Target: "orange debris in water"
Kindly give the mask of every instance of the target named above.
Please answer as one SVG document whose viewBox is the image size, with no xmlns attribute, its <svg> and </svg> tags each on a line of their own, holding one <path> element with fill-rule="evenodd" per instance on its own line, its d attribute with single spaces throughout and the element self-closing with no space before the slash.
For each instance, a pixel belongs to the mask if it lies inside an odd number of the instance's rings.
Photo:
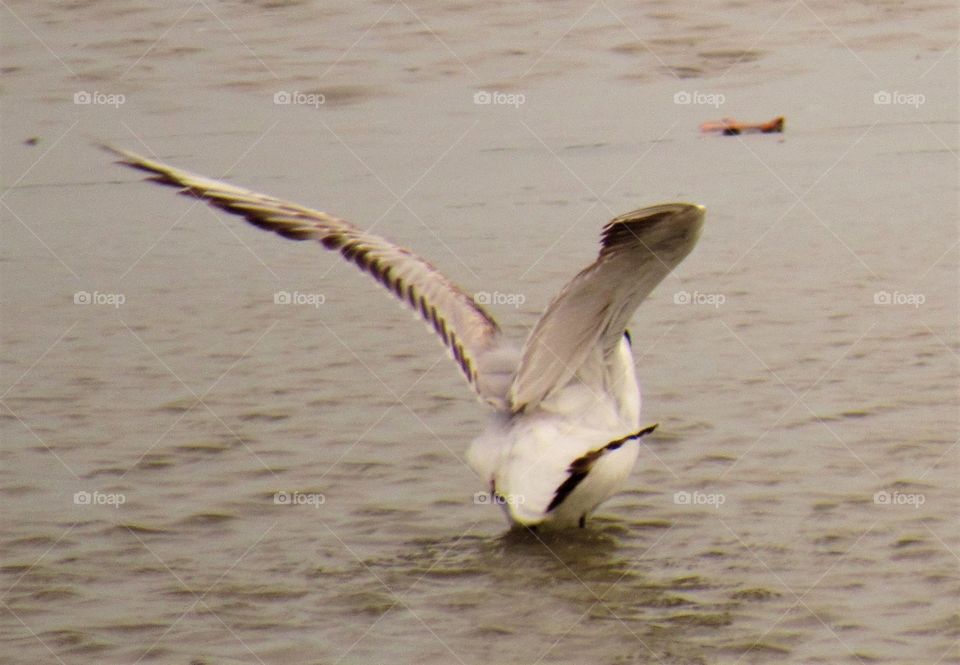
<svg viewBox="0 0 960 665">
<path fill-rule="evenodd" d="M 725 118 L 720 121 L 704 122 L 700 127 L 701 132 L 707 133 L 714 132 L 718 132 L 724 135 L 738 135 L 744 133 L 781 133 L 784 131 L 785 119 L 782 115 L 767 122 L 761 123 L 744 123 L 731 118 Z"/>
</svg>

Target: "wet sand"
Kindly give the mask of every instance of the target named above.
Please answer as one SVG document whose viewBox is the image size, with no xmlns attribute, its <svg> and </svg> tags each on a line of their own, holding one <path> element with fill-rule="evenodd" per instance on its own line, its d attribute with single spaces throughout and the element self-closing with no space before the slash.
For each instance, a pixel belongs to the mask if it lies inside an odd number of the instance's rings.
<svg viewBox="0 0 960 665">
<path fill-rule="evenodd" d="M 202 4 L 12 2 L 3 21 L 0 349 L 2 660 L 12 663 L 767 663 L 958 663 L 958 261 L 956 8 L 949 4 L 852 6 L 734 3 L 709 9 L 679 2 L 635 4 L 257 2 Z M 632 326 L 646 422 L 658 422 L 625 492 L 604 506 L 586 531 L 546 538 L 507 532 L 500 512 L 473 499 L 480 486 L 462 456 L 486 418 L 441 348 L 413 318 L 332 254 L 267 235 L 114 166 L 99 140 L 340 215 L 415 249 L 469 291 L 501 296 L 490 308 L 509 334 L 522 338 L 560 286 L 595 256 L 599 227 L 615 214 L 661 201 L 690 200 L 708 206 L 708 222 L 698 248 L 644 305 Z M 785 114 L 784 135 L 701 136 L 698 124 L 728 116 L 761 122 Z M 280 292 L 303 295 L 301 306 L 275 303 Z M 299 505 L 275 504 L 277 491 L 305 498 Z"/>
</svg>

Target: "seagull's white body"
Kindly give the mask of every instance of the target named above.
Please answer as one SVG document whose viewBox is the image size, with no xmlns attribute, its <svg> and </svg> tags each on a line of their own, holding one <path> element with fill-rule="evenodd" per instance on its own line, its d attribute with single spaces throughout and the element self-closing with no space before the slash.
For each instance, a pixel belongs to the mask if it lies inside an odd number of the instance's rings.
<svg viewBox="0 0 960 665">
<path fill-rule="evenodd" d="M 490 491 L 512 521 L 525 525 L 536 525 L 548 521 L 557 526 L 575 525 L 584 520 L 586 515 L 620 488 L 633 468 L 639 452 L 638 440 L 630 440 L 599 458 L 573 492 L 551 509 L 558 490 L 571 476 L 571 463 L 608 443 L 638 431 L 640 420 L 640 395 L 629 341 L 623 336 L 610 363 L 616 383 L 610 390 L 600 393 L 578 381 L 568 384 L 533 412 L 511 417 L 497 414 L 484 432 L 472 442 L 467 454 L 469 464 L 487 484 Z"/>
<path fill-rule="evenodd" d="M 183 193 L 203 199 L 220 209 L 243 216 L 252 224 L 295 240 L 315 240 L 359 266 L 412 308 L 435 330 L 477 393 L 495 412 L 487 429 L 471 443 L 466 458 L 513 523 L 528 526 L 583 526 L 588 515 L 623 486 L 639 455 L 639 439 L 655 428 L 640 429 L 640 394 L 626 325 L 641 301 L 692 250 L 703 224 L 704 208 L 679 202 L 654 206 L 616 217 L 604 229 L 599 258 L 568 283 L 547 309 L 521 349 L 503 338 L 495 321 L 474 300 L 426 262 L 405 249 L 327 214 L 200 176 L 127 152 L 110 148 L 124 164 L 149 172 L 158 183 L 179 187 Z"/>
</svg>

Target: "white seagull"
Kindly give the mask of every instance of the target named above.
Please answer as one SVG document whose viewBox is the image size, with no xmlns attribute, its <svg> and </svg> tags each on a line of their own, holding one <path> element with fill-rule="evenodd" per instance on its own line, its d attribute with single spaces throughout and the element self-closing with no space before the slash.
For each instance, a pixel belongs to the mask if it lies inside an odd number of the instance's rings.
<svg viewBox="0 0 960 665">
<path fill-rule="evenodd" d="M 583 527 L 589 515 L 623 486 L 639 455 L 639 440 L 657 427 L 640 427 L 640 391 L 635 372 L 627 324 L 641 302 L 691 251 L 701 232 L 706 209 L 696 204 L 668 203 L 640 209 L 614 218 L 602 230 L 599 257 L 570 281 L 548 307 L 521 348 L 505 339 L 493 318 L 471 297 L 413 252 L 325 213 L 201 176 L 122 150 L 107 148 L 120 157 L 119 163 L 151 173 L 151 181 L 180 188 L 180 193 L 205 200 L 213 206 L 245 218 L 249 223 L 290 239 L 318 241 L 325 249 L 337 251 L 415 311 L 438 334 L 480 399 L 494 409 L 490 424 L 470 445 L 466 459 L 485 484 L 492 502 L 500 505 L 511 522 L 526 527 Z"/>
</svg>

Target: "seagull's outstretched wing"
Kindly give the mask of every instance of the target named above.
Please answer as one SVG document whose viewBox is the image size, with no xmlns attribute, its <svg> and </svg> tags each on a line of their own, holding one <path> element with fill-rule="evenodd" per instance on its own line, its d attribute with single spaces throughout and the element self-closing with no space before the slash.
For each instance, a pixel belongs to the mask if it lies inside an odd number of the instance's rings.
<svg viewBox="0 0 960 665">
<path fill-rule="evenodd" d="M 694 204 L 670 203 L 642 209 L 614 218 L 603 229 L 599 258 L 568 283 L 550 305 L 535 327 L 524 347 L 520 367 L 509 392 L 510 407 L 515 412 L 534 407 L 576 376 L 586 383 L 602 380 L 603 372 L 591 366 L 597 362 L 605 363 L 624 334 L 628 322 L 642 301 L 692 249 L 699 235 L 704 218 L 704 208 Z"/>
<path fill-rule="evenodd" d="M 327 249 L 337 251 L 375 279 L 416 312 L 434 329 L 480 397 L 496 405 L 503 402 L 503 395 L 488 394 L 477 368 L 477 357 L 494 346 L 500 331 L 495 321 L 468 295 L 421 258 L 381 237 L 365 232 L 342 220 L 321 212 L 181 170 L 127 151 L 103 146 L 120 158 L 119 163 L 151 173 L 150 180 L 182 189 L 179 193 L 199 198 L 220 209 L 243 217 L 252 224 L 293 240 L 315 240 Z"/>
</svg>

